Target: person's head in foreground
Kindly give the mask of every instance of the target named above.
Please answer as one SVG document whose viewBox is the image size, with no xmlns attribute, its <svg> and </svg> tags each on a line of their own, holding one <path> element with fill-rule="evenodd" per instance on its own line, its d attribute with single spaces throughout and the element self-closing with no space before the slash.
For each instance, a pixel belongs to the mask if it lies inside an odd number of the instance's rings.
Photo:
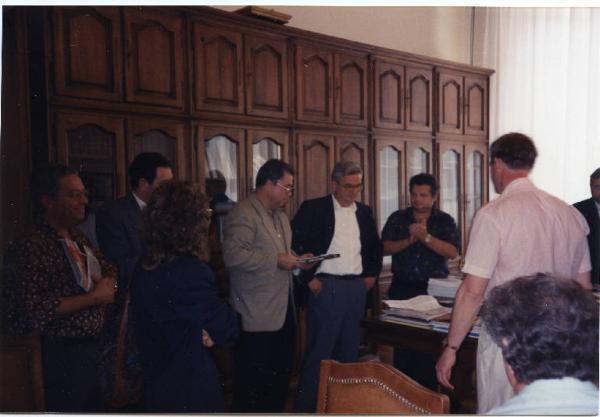
<svg viewBox="0 0 600 417">
<path fill-rule="evenodd" d="M 518 278 L 495 288 L 491 291 L 481 310 L 481 318 L 489 334 L 502 350 L 507 376 L 517 396 L 491 411 L 488 414 L 584 414 L 588 412 L 595 415 L 598 410 L 598 392 L 599 306 L 592 293 L 582 288 L 574 281 L 539 274 L 535 276 Z"/>
</svg>

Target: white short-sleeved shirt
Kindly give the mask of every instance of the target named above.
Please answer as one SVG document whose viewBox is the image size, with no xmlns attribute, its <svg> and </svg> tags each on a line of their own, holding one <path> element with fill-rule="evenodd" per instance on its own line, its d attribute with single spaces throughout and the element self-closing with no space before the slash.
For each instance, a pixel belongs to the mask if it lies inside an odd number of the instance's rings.
<svg viewBox="0 0 600 417">
<path fill-rule="evenodd" d="M 575 279 L 580 272 L 591 271 L 591 262 L 586 237 L 590 230 L 585 219 L 578 210 L 559 199 L 535 187 L 528 178 L 521 178 L 511 182 L 499 197 L 480 209 L 473 222 L 463 272 L 484 278 L 491 278 L 486 290 L 488 293 L 492 288 L 517 277 L 545 273 L 554 276 Z"/>
</svg>

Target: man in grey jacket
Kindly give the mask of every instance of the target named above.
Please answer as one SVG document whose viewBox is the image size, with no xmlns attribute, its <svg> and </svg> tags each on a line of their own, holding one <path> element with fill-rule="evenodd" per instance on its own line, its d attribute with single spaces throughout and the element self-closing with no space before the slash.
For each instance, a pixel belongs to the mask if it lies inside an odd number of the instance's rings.
<svg viewBox="0 0 600 417">
<path fill-rule="evenodd" d="M 287 395 L 295 342 L 296 324 L 294 311 L 292 270 L 300 267 L 299 258 L 290 249 L 292 237 L 289 220 L 283 209 L 291 197 L 294 187 L 293 169 L 282 160 L 270 159 L 259 169 L 256 179 L 256 191 L 233 208 L 225 218 L 223 248 L 224 261 L 230 272 L 231 305 L 241 316 L 242 331 L 239 343 L 234 352 L 234 366 L 233 411 L 261 413 L 283 411 Z"/>
</svg>

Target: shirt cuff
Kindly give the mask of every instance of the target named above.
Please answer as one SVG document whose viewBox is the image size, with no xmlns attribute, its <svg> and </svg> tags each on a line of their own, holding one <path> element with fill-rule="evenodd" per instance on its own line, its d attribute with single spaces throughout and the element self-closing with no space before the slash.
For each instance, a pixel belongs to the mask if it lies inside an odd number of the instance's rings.
<svg viewBox="0 0 600 417">
<path fill-rule="evenodd" d="M 491 278 L 491 271 L 489 271 L 481 267 L 474 265 L 466 263 L 463 267 L 462 270 L 463 273 L 473 275 L 479 277 L 488 279 Z"/>
</svg>

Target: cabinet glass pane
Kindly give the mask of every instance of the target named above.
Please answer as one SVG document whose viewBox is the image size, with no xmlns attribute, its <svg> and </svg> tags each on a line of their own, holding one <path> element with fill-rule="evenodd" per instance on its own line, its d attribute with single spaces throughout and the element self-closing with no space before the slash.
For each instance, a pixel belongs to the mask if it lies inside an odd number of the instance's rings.
<svg viewBox="0 0 600 417">
<path fill-rule="evenodd" d="M 442 154 L 441 179 L 441 198 L 440 207 L 442 211 L 444 211 L 452 216 L 458 224 L 460 224 L 459 211 L 460 181 L 460 155 L 454 151 L 450 150 Z"/>
<path fill-rule="evenodd" d="M 395 211 L 399 209 L 399 187 L 402 179 L 400 176 L 400 161 L 401 153 L 391 146 L 388 146 L 380 150 L 380 163 L 379 170 L 380 186 L 379 207 L 380 231 L 382 230 L 389 216 Z M 384 256 L 383 261 L 384 265 L 391 265 L 391 256 Z"/>
<path fill-rule="evenodd" d="M 143 152 L 157 152 L 167 157 L 173 166 L 173 173 L 177 173 L 177 159 L 176 146 L 177 142 L 175 137 L 171 136 L 160 130 L 151 130 L 139 135 L 135 136 L 134 145 L 134 150 L 135 154 L 132 158 Z"/>
<path fill-rule="evenodd" d="M 415 148 L 412 152 L 409 158 L 408 174 L 409 178 L 420 173 L 428 173 L 428 153 L 422 148 Z"/>
<path fill-rule="evenodd" d="M 468 154 L 466 172 L 467 201 L 466 210 L 466 224 L 470 225 L 475 213 L 483 204 L 483 161 L 484 155 L 480 152 L 474 151 Z"/>
<path fill-rule="evenodd" d="M 95 125 L 86 124 L 67 132 L 68 160 L 68 165 L 79 172 L 86 188 L 90 193 L 89 205 L 94 206 L 112 200 L 116 197 L 115 165 L 116 158 L 115 151 L 115 135 Z"/>
<path fill-rule="evenodd" d="M 282 146 L 277 143 L 273 140 L 269 138 L 265 138 L 258 142 L 253 145 L 253 167 L 252 186 L 254 189 L 256 176 L 259 169 L 267 160 L 272 159 L 281 159 Z"/>
<path fill-rule="evenodd" d="M 234 201 L 238 201 L 238 192 L 239 176 L 237 168 L 238 166 L 238 144 L 223 135 L 218 135 L 205 141 L 206 169 L 205 174 L 207 178 L 224 178 L 226 183 L 226 193 L 229 198 Z"/>
</svg>

